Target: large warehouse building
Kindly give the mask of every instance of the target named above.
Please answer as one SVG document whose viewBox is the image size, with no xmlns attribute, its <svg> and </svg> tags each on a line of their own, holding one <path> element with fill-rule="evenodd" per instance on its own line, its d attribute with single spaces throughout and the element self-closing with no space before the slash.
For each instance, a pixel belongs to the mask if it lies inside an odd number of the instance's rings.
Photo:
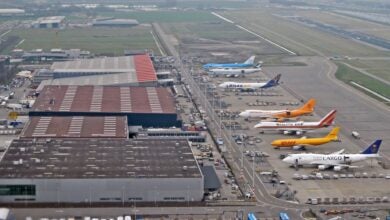
<svg viewBox="0 0 390 220">
<path fill-rule="evenodd" d="M 171 126 L 181 127 L 181 122 L 178 118 L 175 101 L 173 96 L 167 88 L 159 87 L 142 87 L 96 86 L 45 86 L 36 100 L 29 114 L 31 116 L 127 116 L 128 126 L 140 125 L 144 127 L 173 127 Z"/>
<path fill-rule="evenodd" d="M 23 139 L 14 141 L 4 155 L 0 165 L 0 202 L 41 203 L 49 202 L 66 203 L 117 202 L 155 202 L 201 201 L 203 197 L 204 183 L 203 176 L 190 148 L 188 141 L 184 140 L 105 140 L 93 139 L 89 140 L 49 139 Z"/>
<path fill-rule="evenodd" d="M 128 133 L 127 116 L 117 116 L 95 117 L 87 116 L 49 117 L 44 117 L 34 116 L 29 119 L 20 136 L 22 138 L 79 138 L 117 138 L 128 139 Z"/>
<path fill-rule="evenodd" d="M 118 85 L 141 86 L 157 86 L 157 76 L 152 62 L 149 56 L 145 54 L 141 55 L 116 57 L 108 57 L 88 59 L 83 59 L 72 61 L 58 62 L 53 63 L 49 70 L 45 72 L 45 77 L 40 77 L 39 73 L 33 83 L 37 84 L 42 83 L 38 90 L 47 85 Z M 47 72 L 51 75 L 49 77 Z M 42 79 L 48 79 L 43 81 Z"/>
</svg>

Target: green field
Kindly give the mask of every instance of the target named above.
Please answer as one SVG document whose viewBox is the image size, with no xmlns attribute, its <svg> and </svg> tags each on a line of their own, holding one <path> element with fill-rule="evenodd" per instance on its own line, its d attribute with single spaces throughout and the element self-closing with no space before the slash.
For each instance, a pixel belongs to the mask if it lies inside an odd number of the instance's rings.
<svg viewBox="0 0 390 220">
<path fill-rule="evenodd" d="M 355 86 L 350 83 L 352 81 L 361 85 L 384 96 L 388 98 L 390 97 L 390 90 L 388 86 L 388 85 L 365 75 L 341 63 L 336 63 L 338 67 L 338 69 L 336 73 L 336 78 L 356 88 L 377 99 L 379 98 L 375 96 L 370 93 L 368 93 Z M 379 100 L 383 101 L 382 99 Z"/>
<path fill-rule="evenodd" d="M 279 44 L 301 55 L 318 55 L 332 56 L 336 55 L 349 56 L 385 56 L 390 55 L 390 53 L 362 44 L 327 33 L 320 31 L 311 28 L 288 20 L 275 15 L 279 13 L 285 13 L 280 11 L 264 10 L 260 9 L 255 11 L 251 10 L 239 11 L 232 11 L 224 12 L 223 15 L 234 21 L 238 22 L 242 25 Z"/>
<path fill-rule="evenodd" d="M 36 29 L 20 29 L 12 31 L 8 35 L 18 36 L 25 41 L 17 47 L 26 50 L 30 50 L 40 48 L 46 50 L 53 48 L 60 48 L 65 49 L 78 48 L 90 51 L 95 54 L 116 55 L 123 55 L 124 49 L 152 49 L 156 54 L 160 54 L 151 33 L 151 27 L 139 26 L 138 27 L 126 28 L 87 28 L 58 30 Z"/>
<path fill-rule="evenodd" d="M 384 79 L 385 80 L 390 81 L 390 60 L 358 60 L 354 59 L 356 60 L 350 60 L 344 61 L 347 63 L 353 66 L 364 70 L 379 77 Z"/>
<path fill-rule="evenodd" d="M 168 24 L 164 24 L 164 27 L 168 29 L 170 33 L 174 34 L 177 38 L 181 39 L 185 37 L 202 38 L 218 41 L 234 41 L 239 40 L 250 41 L 259 40 L 251 34 L 244 32 L 240 31 L 239 29 L 230 24 L 223 22 L 220 23 L 182 23 Z"/>
<path fill-rule="evenodd" d="M 133 12 L 102 12 L 98 14 L 98 16 L 105 17 L 123 18 L 128 19 L 135 19 L 141 23 L 151 23 L 155 22 L 164 23 L 169 23 L 192 22 L 206 22 L 219 21 L 216 17 L 209 12 L 205 11 L 155 11 L 145 12 L 135 11 Z"/>
</svg>

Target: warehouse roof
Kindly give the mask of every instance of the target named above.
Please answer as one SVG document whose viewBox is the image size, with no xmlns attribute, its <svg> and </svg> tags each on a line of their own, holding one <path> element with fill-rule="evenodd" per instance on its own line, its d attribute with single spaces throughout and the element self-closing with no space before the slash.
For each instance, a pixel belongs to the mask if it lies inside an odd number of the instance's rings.
<svg viewBox="0 0 390 220">
<path fill-rule="evenodd" d="M 37 22 L 42 24 L 45 23 L 61 23 L 65 18 L 65 16 L 52 16 L 50 17 L 41 17 L 37 19 Z"/>
<path fill-rule="evenodd" d="M 35 140 L 22 139 L 18 140 L 14 140 L 6 152 L 0 164 L 0 178 L 27 178 L 31 179 L 42 178 L 199 178 L 202 176 L 196 160 L 195 160 L 188 142 L 184 140 L 122 140 L 118 139 L 114 140 L 92 139 L 88 140 L 54 139 L 41 139 Z"/>
<path fill-rule="evenodd" d="M 88 117 L 80 116 L 58 117 L 31 117 L 28 123 L 22 131 L 21 138 L 122 138 L 126 139 L 128 135 L 127 128 L 127 117 L 123 116 L 101 117 Z"/>
<path fill-rule="evenodd" d="M 116 74 L 94 75 L 62 78 L 43 80 L 39 85 L 36 91 L 41 91 L 45 86 L 50 85 L 101 85 L 99 86 L 108 85 L 130 85 L 135 86 L 147 84 L 148 86 L 153 85 L 157 85 L 157 81 L 155 82 L 150 81 L 146 82 L 138 82 L 135 75 L 131 73 L 114 73 Z"/>
<path fill-rule="evenodd" d="M 132 74 L 131 78 L 138 82 L 157 81 L 157 77 L 154 68 L 153 64 L 149 56 L 145 54 L 141 55 L 130 56 L 114 57 L 108 57 L 89 59 L 83 59 L 72 61 L 60 62 L 56 62 L 51 66 L 51 70 L 55 73 L 65 73 L 67 77 L 71 77 L 72 73 L 76 74 L 83 73 L 88 73 L 97 75 L 100 74 L 125 73 Z"/>
<path fill-rule="evenodd" d="M 31 111 L 60 112 L 84 112 L 127 113 L 176 113 L 174 98 L 167 88 L 157 87 L 153 87 L 101 86 L 68 86 L 63 85 L 59 86 L 45 86 L 36 100 Z"/>
</svg>

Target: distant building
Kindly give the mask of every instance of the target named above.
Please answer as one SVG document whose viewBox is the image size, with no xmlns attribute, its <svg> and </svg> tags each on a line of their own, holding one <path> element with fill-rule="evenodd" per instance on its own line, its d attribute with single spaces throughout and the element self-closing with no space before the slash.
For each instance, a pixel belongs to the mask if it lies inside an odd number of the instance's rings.
<svg viewBox="0 0 390 220">
<path fill-rule="evenodd" d="M 8 16 L 23 15 L 25 14 L 25 10 L 20 9 L 8 8 L 10 9 L 5 8 L 4 9 L 0 9 L 0 16 Z"/>
<path fill-rule="evenodd" d="M 131 27 L 139 25 L 138 21 L 133 19 L 100 19 L 102 20 L 97 20 L 93 21 L 92 25 L 97 27 L 101 26 L 108 27 Z"/>
<path fill-rule="evenodd" d="M 16 57 L 20 56 L 20 53 L 22 53 L 21 57 L 25 62 L 34 61 L 66 61 L 68 60 L 89 58 L 93 55 L 88 51 L 86 51 L 78 49 L 73 49 L 65 50 L 57 48 L 54 48 L 49 51 L 44 51 L 41 49 L 37 49 L 30 51 L 26 52 L 18 50 L 14 50 L 12 54 Z"/>
<path fill-rule="evenodd" d="M 63 16 L 53 16 L 51 17 L 43 17 L 39 18 L 34 22 L 32 23 L 32 27 L 35 28 L 62 28 L 64 24 L 65 17 Z"/>
</svg>

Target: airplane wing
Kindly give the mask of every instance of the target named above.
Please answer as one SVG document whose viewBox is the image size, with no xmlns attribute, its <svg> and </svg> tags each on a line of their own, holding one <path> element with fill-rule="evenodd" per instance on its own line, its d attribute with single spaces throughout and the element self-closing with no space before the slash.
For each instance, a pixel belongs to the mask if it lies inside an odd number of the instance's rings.
<svg viewBox="0 0 390 220">
<path fill-rule="evenodd" d="M 322 165 L 326 167 L 327 168 L 332 167 L 330 166 L 335 167 L 339 167 L 343 169 L 344 168 L 357 168 L 360 166 L 356 166 L 345 164 L 329 163 L 323 163 L 314 161 L 309 164 L 314 165 Z"/>
</svg>

